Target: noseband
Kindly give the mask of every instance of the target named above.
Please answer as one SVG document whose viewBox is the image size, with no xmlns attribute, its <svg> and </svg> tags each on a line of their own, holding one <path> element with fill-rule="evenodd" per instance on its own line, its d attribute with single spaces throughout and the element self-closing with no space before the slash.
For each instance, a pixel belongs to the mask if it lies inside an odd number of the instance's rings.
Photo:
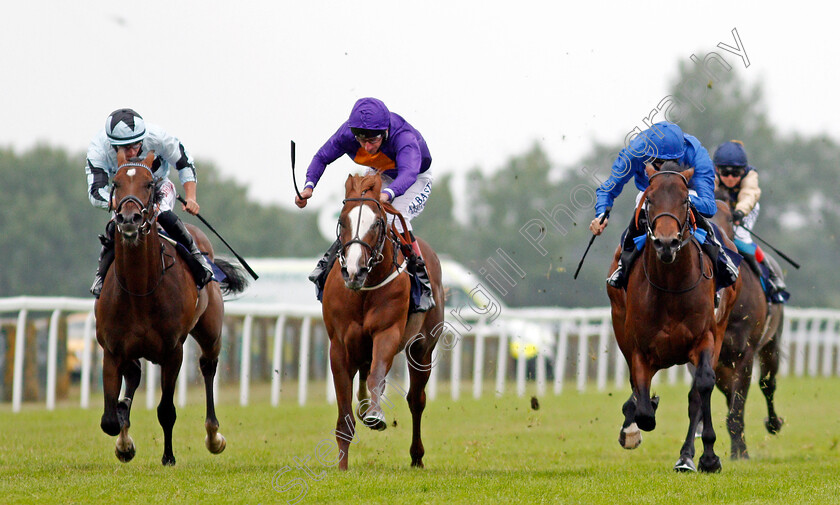
<svg viewBox="0 0 840 505">
<path fill-rule="evenodd" d="M 376 204 L 378 212 L 378 216 L 374 225 L 377 229 L 377 238 L 374 247 L 360 238 L 359 233 L 359 229 L 361 218 L 361 212 L 359 212 L 355 235 L 351 240 L 346 243 L 342 243 L 339 255 L 339 260 L 342 267 L 346 267 L 346 261 L 345 252 L 348 247 L 353 244 L 359 244 L 369 252 L 369 257 L 366 264 L 366 268 L 370 271 L 373 267 L 382 262 L 384 258 L 383 251 L 386 237 L 385 222 L 381 216 L 383 212 L 381 203 L 378 199 L 365 197 L 347 198 L 341 203 L 345 204 L 349 202 L 372 202 Z M 337 235 L 340 242 L 340 223 L 337 229 Z"/>
<path fill-rule="evenodd" d="M 140 199 L 133 195 L 128 195 L 122 198 L 114 210 L 116 214 L 120 213 L 124 205 L 128 203 L 132 203 L 139 207 L 140 212 L 143 217 L 143 221 L 137 231 L 142 235 L 148 234 L 151 230 L 155 215 L 154 216 L 153 208 L 155 193 L 154 187 L 145 206 Z M 154 175 L 150 168 L 143 164 L 134 162 L 129 162 L 118 167 L 117 172 L 125 167 L 138 167 L 146 169 L 152 176 L 154 181 Z M 115 189 L 112 185 L 111 197 L 109 200 L 109 207 L 113 200 L 113 196 Z M 117 225 L 119 229 L 122 226 Z"/>
<path fill-rule="evenodd" d="M 653 228 L 657 219 L 664 217 L 672 217 L 680 226 L 680 230 L 678 234 L 678 239 L 680 243 L 675 252 L 677 252 L 691 240 L 691 233 L 689 232 L 690 216 L 690 199 L 687 197 L 685 201 L 685 217 L 684 221 L 674 214 L 667 212 L 662 212 L 651 218 L 647 217 L 646 230 L 647 235 L 651 240 L 655 239 Z M 664 174 L 674 174 L 679 176 L 688 188 L 688 182 L 685 177 L 681 173 L 673 171 L 661 171 L 652 175 L 649 179 L 650 180 L 657 176 Z M 650 216 L 649 207 L 649 200 L 645 196 L 644 208 L 646 216 Z"/>
</svg>

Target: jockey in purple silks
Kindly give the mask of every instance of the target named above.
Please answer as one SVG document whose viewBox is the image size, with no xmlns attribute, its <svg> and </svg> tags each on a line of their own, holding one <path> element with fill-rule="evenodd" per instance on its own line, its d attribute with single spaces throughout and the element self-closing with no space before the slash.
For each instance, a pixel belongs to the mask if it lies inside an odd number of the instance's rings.
<svg viewBox="0 0 840 505">
<path fill-rule="evenodd" d="M 432 188 L 431 156 L 423 136 L 399 115 L 389 111 L 383 102 L 374 98 L 362 98 L 355 103 L 349 117 L 315 154 L 307 170 L 305 186 L 299 197 L 295 197 L 295 204 L 301 208 L 305 207 L 326 167 L 343 155 L 350 157 L 355 163 L 369 167 L 368 173 L 382 173 L 382 191 L 378 199 L 383 202 L 388 202 L 404 216 L 412 242 L 413 255 L 410 259 L 410 270 L 416 270 L 415 276 L 421 286 L 421 299 L 415 310 L 419 312 L 427 311 L 435 305 L 428 276 L 422 256 L 411 226 L 411 220 L 419 215 L 424 209 Z M 337 240 L 332 244 L 310 276 L 317 289 L 317 296 L 320 301 L 324 284 L 341 245 Z M 404 232 L 400 221 L 392 217 L 391 221 L 400 232 Z"/>
</svg>

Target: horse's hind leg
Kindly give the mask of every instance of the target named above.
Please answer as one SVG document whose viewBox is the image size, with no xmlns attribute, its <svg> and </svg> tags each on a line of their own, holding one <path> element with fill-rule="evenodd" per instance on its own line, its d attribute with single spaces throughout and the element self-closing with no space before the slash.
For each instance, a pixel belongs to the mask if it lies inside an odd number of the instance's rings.
<svg viewBox="0 0 840 505">
<path fill-rule="evenodd" d="M 205 404 L 206 408 L 205 421 L 205 428 L 206 432 L 205 445 L 209 452 L 213 454 L 219 454 L 226 449 L 226 438 L 218 432 L 220 424 L 216 416 L 213 386 L 218 364 L 218 358 L 221 348 L 221 333 L 223 313 L 222 302 L 218 290 L 207 292 L 211 297 L 206 310 L 191 333 L 201 349 L 202 354 L 199 360 L 199 367 L 203 378 L 205 389 Z"/>
<path fill-rule="evenodd" d="M 744 424 L 745 404 L 752 377 L 752 368 L 754 357 L 754 349 L 749 345 L 744 354 L 738 363 L 733 378 L 731 393 L 731 399 L 728 403 L 727 427 L 731 438 L 731 459 L 749 459 L 744 434 Z"/>
<path fill-rule="evenodd" d="M 174 466 L 176 462 L 173 454 L 172 443 L 172 431 L 176 418 L 176 411 L 173 399 L 178 376 L 182 362 L 183 352 L 183 347 L 179 344 L 161 365 L 161 384 L 162 388 L 161 399 L 157 409 L 158 419 L 164 433 L 164 453 L 161 461 L 164 466 Z"/>
<path fill-rule="evenodd" d="M 776 376 L 778 372 L 780 356 L 779 343 L 780 332 L 777 333 L 759 352 L 760 369 L 761 377 L 759 381 L 760 388 L 765 398 L 768 411 L 768 416 L 765 420 L 765 427 L 770 434 L 776 434 L 781 430 L 784 420 L 776 414 L 774 403 L 774 395 L 776 388 Z M 779 326 L 781 329 L 781 322 Z"/>
<path fill-rule="evenodd" d="M 117 458 L 123 462 L 128 462 L 132 460 L 135 455 L 135 444 L 128 432 L 130 425 L 130 412 L 134 394 L 139 385 L 141 376 L 141 366 L 139 360 L 133 360 L 124 363 L 121 369 L 121 375 L 125 378 L 126 388 L 125 396 L 117 405 L 117 414 L 120 425 L 120 432 L 115 445 L 115 450 Z"/>
<path fill-rule="evenodd" d="M 432 350 L 420 345 L 410 346 L 406 348 L 409 360 L 410 387 L 407 396 L 409 407 L 412 414 L 412 443 L 410 448 L 411 466 L 421 468 L 425 467 L 422 461 L 425 452 L 421 437 L 421 419 L 426 403 L 425 387 L 430 377 L 432 368 L 431 359 Z M 415 348 L 417 352 L 413 352 Z"/>
<path fill-rule="evenodd" d="M 205 445 L 209 452 L 216 454 L 223 452 L 226 447 L 226 438 L 218 432 L 219 426 L 219 422 L 216 416 L 213 388 L 214 380 L 217 369 L 218 361 L 218 357 L 212 358 L 201 356 L 199 359 L 199 366 L 204 380 L 206 401 L 205 429 L 207 434 L 205 440 Z"/>
</svg>

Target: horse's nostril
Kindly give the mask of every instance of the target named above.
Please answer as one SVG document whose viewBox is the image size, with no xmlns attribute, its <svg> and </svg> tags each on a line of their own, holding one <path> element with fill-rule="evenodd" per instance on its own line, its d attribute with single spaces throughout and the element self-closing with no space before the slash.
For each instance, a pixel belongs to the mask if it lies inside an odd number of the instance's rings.
<svg viewBox="0 0 840 505">
<path fill-rule="evenodd" d="M 653 244 L 656 249 L 657 247 L 657 249 L 662 247 L 662 243 L 661 239 L 657 238 L 656 237 L 653 241 Z"/>
<path fill-rule="evenodd" d="M 115 218 L 115 221 L 118 223 L 116 224 L 121 224 L 124 222 L 124 218 L 122 214 L 117 214 Z"/>
<path fill-rule="evenodd" d="M 679 246 L 679 240 L 675 238 L 670 241 L 670 248 L 675 249 Z"/>
</svg>

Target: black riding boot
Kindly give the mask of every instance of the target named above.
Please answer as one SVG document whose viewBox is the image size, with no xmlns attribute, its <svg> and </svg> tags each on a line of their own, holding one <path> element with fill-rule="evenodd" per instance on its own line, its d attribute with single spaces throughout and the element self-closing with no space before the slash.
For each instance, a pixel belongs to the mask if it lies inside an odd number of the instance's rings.
<svg viewBox="0 0 840 505">
<path fill-rule="evenodd" d="M 106 229 L 104 234 L 99 235 L 99 239 L 102 245 L 98 261 L 98 268 L 92 285 L 89 291 L 97 298 L 99 298 L 107 272 L 115 257 L 114 246 L 114 241 L 115 225 L 114 221 L 109 221 L 106 225 Z"/>
<path fill-rule="evenodd" d="M 414 312 L 426 312 L 436 306 L 434 299 L 433 293 L 425 263 L 420 255 L 412 251 L 407 268 L 410 274 L 414 276 L 418 282 L 421 288 L 421 294 L 419 302 L 414 308 Z"/>
<path fill-rule="evenodd" d="M 762 262 L 766 268 L 769 274 L 768 276 L 768 280 L 771 285 L 772 294 L 776 294 L 782 292 L 786 290 L 786 285 L 783 278 L 779 272 L 767 261 L 765 255 L 765 261 Z"/>
<path fill-rule="evenodd" d="M 333 265 L 341 247 L 341 242 L 337 239 L 328 249 L 323 256 L 318 262 L 315 268 L 307 278 L 316 285 L 316 297 L 320 302 L 322 299 L 324 286 L 328 275 Z"/>
<path fill-rule="evenodd" d="M 624 240 L 616 269 L 607 279 L 607 284 L 615 288 L 626 289 L 628 278 L 628 273 L 631 266 L 641 253 L 641 251 L 636 245 L 634 238 L 644 234 L 636 228 L 635 215 L 624 234 Z M 643 220 L 642 215 L 639 220 Z"/>
<path fill-rule="evenodd" d="M 189 251 L 192 261 L 187 260 L 187 263 L 194 277 L 196 283 L 199 289 L 206 285 L 213 277 L 213 272 L 205 256 L 202 254 L 190 233 L 186 229 L 183 223 L 173 211 L 164 211 L 159 214 L 157 218 L 158 222 L 170 237 L 185 247 Z"/>
<path fill-rule="evenodd" d="M 753 254 L 743 252 L 739 252 L 744 259 L 745 262 L 749 265 L 756 275 L 760 278 L 762 277 L 762 271 L 756 258 Z"/>
</svg>

